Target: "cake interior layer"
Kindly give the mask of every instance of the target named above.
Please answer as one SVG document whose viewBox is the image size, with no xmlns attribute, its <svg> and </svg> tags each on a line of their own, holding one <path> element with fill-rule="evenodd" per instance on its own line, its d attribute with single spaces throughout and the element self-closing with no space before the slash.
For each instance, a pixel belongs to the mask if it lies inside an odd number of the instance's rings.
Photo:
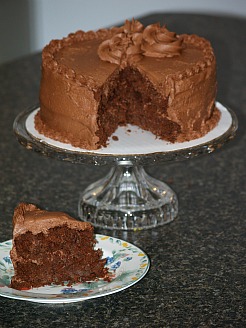
<svg viewBox="0 0 246 328">
<path fill-rule="evenodd" d="M 108 82 L 109 83 L 102 88 L 98 112 L 98 123 L 99 129 L 97 133 L 101 144 L 106 146 L 107 138 L 113 134 L 119 125 L 131 124 L 136 125 L 145 130 L 150 131 L 160 138 L 173 142 L 176 140 L 177 135 L 180 131 L 180 127 L 177 123 L 173 122 L 167 118 L 167 111 L 168 97 L 164 98 L 154 87 L 152 83 L 135 68 L 131 67 L 126 67 L 118 72 L 118 73 L 115 77 L 115 73 Z"/>
<path fill-rule="evenodd" d="M 94 251 L 94 238 L 90 231 L 84 231 L 73 229 L 64 226 L 50 229 L 48 233 L 40 233 L 33 235 L 30 231 L 15 238 L 15 243 L 18 260 L 14 263 L 15 275 L 12 279 L 11 283 L 13 288 L 21 289 L 23 285 L 26 288 L 37 287 L 54 283 L 59 284 L 66 282 L 70 284 L 76 282 L 82 282 L 92 280 L 96 278 L 104 277 L 106 272 L 104 267 L 106 260 L 101 260 L 102 252 L 100 249 Z"/>
</svg>

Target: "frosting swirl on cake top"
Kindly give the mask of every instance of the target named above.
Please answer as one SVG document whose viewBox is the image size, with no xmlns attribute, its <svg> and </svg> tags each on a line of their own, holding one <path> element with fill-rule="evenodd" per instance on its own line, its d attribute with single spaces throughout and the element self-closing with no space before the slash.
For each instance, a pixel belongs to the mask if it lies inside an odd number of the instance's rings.
<svg viewBox="0 0 246 328">
<path fill-rule="evenodd" d="M 124 26 L 121 27 L 116 34 L 111 37 L 111 38 L 106 40 L 101 43 L 98 49 L 98 54 L 101 60 L 107 61 L 114 64 L 125 66 L 129 63 L 133 63 L 141 60 L 142 54 L 141 44 L 142 40 L 142 31 L 144 30 L 144 26 L 139 22 L 133 19 L 131 22 L 127 20 Z"/>
<path fill-rule="evenodd" d="M 180 56 L 182 49 L 183 38 L 177 36 L 175 32 L 170 32 L 165 26 L 161 27 L 159 23 L 153 24 L 146 27 L 143 32 L 143 38 L 141 47 L 144 52 L 145 56 L 161 58 L 167 57 Z"/>
<path fill-rule="evenodd" d="M 114 35 L 100 44 L 98 50 L 98 54 L 101 60 L 122 66 L 126 66 L 129 62 L 131 64 L 140 61 L 144 56 L 160 58 L 177 56 L 181 55 L 183 38 L 177 36 L 176 33 L 168 31 L 165 26 L 161 27 L 159 23 L 150 25 L 145 28 L 140 22 L 133 19 L 131 22 L 127 20 L 124 26 L 118 29 Z"/>
</svg>

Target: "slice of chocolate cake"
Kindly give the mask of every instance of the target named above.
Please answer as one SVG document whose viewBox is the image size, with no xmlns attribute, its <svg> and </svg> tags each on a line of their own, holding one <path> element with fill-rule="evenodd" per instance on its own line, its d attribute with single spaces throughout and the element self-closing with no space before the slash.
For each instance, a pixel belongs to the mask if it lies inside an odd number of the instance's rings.
<svg viewBox="0 0 246 328">
<path fill-rule="evenodd" d="M 13 246 L 10 255 L 14 269 L 14 275 L 11 281 L 11 287 L 20 290 L 52 284 L 62 284 L 66 283 L 70 285 L 74 283 L 94 280 L 98 278 L 107 278 L 107 268 L 105 268 L 106 259 L 102 259 L 102 249 L 93 249 L 96 243 L 93 226 L 89 223 L 79 221 L 62 212 L 51 212 L 40 209 L 32 204 L 21 203 L 15 208 L 13 219 Z"/>
</svg>

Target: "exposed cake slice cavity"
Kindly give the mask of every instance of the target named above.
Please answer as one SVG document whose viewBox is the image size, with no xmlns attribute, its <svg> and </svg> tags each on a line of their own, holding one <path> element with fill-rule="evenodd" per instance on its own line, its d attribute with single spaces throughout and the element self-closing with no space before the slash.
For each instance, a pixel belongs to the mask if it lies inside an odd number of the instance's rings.
<svg viewBox="0 0 246 328">
<path fill-rule="evenodd" d="M 165 133 L 165 139 L 172 142 L 176 141 L 177 135 L 180 131 L 180 127 L 177 123 L 173 122 L 167 118 L 167 111 L 168 97 L 164 97 L 156 90 L 154 86 L 138 69 L 131 66 L 129 66 L 114 73 L 107 83 L 103 87 L 101 93 L 101 98 L 98 109 L 98 132 L 96 133 L 99 138 L 101 145 L 106 146 L 109 135 L 110 136 L 114 133 L 118 126 L 129 124 L 135 125 L 145 130 L 150 131 L 158 137 L 163 137 Z"/>
</svg>

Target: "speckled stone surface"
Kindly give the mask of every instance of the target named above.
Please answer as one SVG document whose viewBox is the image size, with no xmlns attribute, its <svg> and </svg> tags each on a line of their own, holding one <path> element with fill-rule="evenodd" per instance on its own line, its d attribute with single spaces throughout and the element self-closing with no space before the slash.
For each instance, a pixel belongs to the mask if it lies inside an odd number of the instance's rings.
<svg viewBox="0 0 246 328">
<path fill-rule="evenodd" d="M 147 275 L 138 283 L 125 291 L 100 298 L 78 303 L 59 305 L 47 305 L 9 299 L 0 297 L 0 327 L 184 327 L 246 327 L 245 306 L 245 268 L 246 156 L 245 146 L 246 136 L 246 45 L 245 41 L 246 21 L 238 18 L 180 14 L 166 14 L 160 13 L 143 17 L 142 22 L 146 24 L 158 21 L 167 24 L 169 29 L 181 33 L 194 33 L 208 38 L 213 44 L 217 58 L 218 70 L 218 100 L 235 111 L 239 120 L 239 128 L 235 139 L 210 155 L 204 155 L 198 158 L 166 165 L 156 165 L 145 168 L 153 176 L 169 183 L 179 196 L 179 217 L 172 223 L 157 229 L 135 232 L 119 232 L 96 230 L 98 232 L 119 237 L 135 244 L 146 252 L 151 260 L 151 267 Z M 12 238 L 12 216 L 14 207 L 21 201 L 32 202 L 50 210 L 62 210 L 76 217 L 79 193 L 88 185 L 104 175 L 110 168 L 87 165 L 77 165 L 46 158 L 27 150 L 16 141 L 12 129 L 13 121 L 18 113 L 38 103 L 41 55 L 37 54 L 17 61 L 0 66 L 0 242 L 7 240 Z"/>
</svg>

